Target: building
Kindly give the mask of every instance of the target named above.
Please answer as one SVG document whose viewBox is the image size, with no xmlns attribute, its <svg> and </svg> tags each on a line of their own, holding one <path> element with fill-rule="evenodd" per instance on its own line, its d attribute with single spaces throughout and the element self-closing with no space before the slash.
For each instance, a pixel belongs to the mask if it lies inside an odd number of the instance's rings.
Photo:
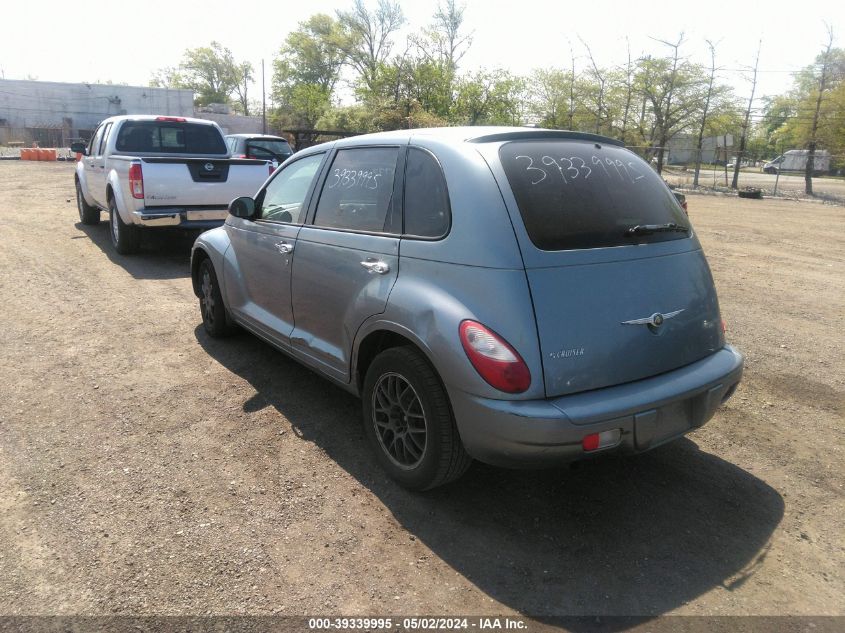
<svg viewBox="0 0 845 633">
<path fill-rule="evenodd" d="M 36 142 L 43 147 L 68 147 L 72 139 L 89 138 L 99 122 L 110 116 L 125 114 L 156 114 L 176 116 L 194 116 L 193 91 L 189 90 L 104 84 L 69 83 L 0 79 L 0 145 L 29 146 Z"/>
</svg>

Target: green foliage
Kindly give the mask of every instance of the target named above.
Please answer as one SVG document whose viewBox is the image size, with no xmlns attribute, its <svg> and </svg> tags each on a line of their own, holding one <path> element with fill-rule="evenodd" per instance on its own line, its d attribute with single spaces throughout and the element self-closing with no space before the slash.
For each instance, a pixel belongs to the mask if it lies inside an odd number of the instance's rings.
<svg viewBox="0 0 845 633">
<path fill-rule="evenodd" d="M 345 37 L 338 21 L 326 14 L 316 14 L 299 25 L 297 30 L 288 35 L 278 57 L 273 62 L 274 71 L 272 80 L 271 95 L 278 108 L 276 119 L 296 128 L 313 128 L 323 114 L 330 108 L 333 91 L 339 78 L 344 57 L 338 43 Z"/>
<path fill-rule="evenodd" d="M 796 73 L 792 90 L 788 93 L 767 101 L 764 108 L 764 115 L 761 125 L 768 140 L 766 149 L 773 158 L 784 150 L 806 148 L 813 137 L 813 123 L 816 105 L 820 107 L 815 139 L 819 149 L 826 149 L 836 156 L 845 155 L 845 49 L 832 49 L 829 55 L 825 89 L 820 96 L 820 84 L 823 54 L 817 56 L 815 63 Z"/>
<path fill-rule="evenodd" d="M 229 49 L 214 41 L 209 46 L 185 50 L 181 64 L 176 68 L 169 67 L 157 70 L 149 84 L 154 87 L 165 87 L 191 89 L 195 94 L 195 104 L 199 106 L 211 103 L 231 103 L 232 94 L 238 94 L 237 102 L 242 112 L 248 113 L 247 87 L 253 76 L 253 66 L 248 62 L 237 62 Z"/>
</svg>

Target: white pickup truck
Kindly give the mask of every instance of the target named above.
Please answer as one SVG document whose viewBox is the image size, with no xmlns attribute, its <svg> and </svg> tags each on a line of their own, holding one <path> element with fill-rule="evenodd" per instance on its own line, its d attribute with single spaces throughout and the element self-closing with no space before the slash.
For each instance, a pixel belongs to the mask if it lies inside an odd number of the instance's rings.
<svg viewBox="0 0 845 633">
<path fill-rule="evenodd" d="M 109 213 L 110 233 L 113 246 L 120 254 L 130 254 L 138 251 L 141 231 L 147 228 L 172 227 L 200 231 L 219 226 L 226 220 L 228 203 L 237 197 L 254 194 L 273 171 L 273 165 L 267 160 L 229 158 L 222 132 L 216 123 L 200 119 L 147 115 L 109 117 L 99 125 L 87 146 L 81 143 L 72 145 L 72 150 L 83 155 L 76 168 L 75 183 L 80 222 L 87 225 L 99 223 L 101 210 Z"/>
</svg>

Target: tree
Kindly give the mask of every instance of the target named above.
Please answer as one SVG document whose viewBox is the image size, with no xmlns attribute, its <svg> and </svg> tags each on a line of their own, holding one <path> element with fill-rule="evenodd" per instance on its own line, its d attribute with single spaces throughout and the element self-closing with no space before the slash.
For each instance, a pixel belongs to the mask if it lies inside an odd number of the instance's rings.
<svg viewBox="0 0 845 633">
<path fill-rule="evenodd" d="M 731 188 L 738 189 L 738 179 L 741 163 L 744 157 L 749 125 L 749 121 L 756 88 L 760 53 L 762 43 L 760 40 L 753 70 L 751 92 L 742 127 L 739 151 L 734 162 L 734 170 Z"/>
<path fill-rule="evenodd" d="M 195 105 L 206 105 L 210 103 L 230 103 L 232 95 L 236 93 L 238 97 L 237 102 L 247 114 L 248 110 L 247 87 L 252 78 L 252 65 L 247 62 L 237 62 L 230 50 L 214 40 L 209 46 L 186 50 L 183 55 L 183 59 L 177 68 L 167 67 L 156 71 L 151 80 L 152 86 L 192 89 L 195 92 Z"/>
<path fill-rule="evenodd" d="M 813 150 L 813 171 L 815 167 L 815 151 L 821 148 L 829 149 L 836 162 L 836 157 L 845 154 L 845 99 L 845 50 L 831 47 L 818 55 L 813 63 L 797 73 L 794 78 L 793 88 L 790 92 L 765 101 L 761 126 L 766 139 L 766 151 L 773 155 L 788 149 L 802 147 Z M 807 176 L 805 170 L 805 190 L 807 190 Z M 811 179 L 809 192 L 813 190 Z M 830 43 L 833 35 L 829 31 Z"/>
<path fill-rule="evenodd" d="M 640 63 L 639 82 L 639 89 L 654 118 L 654 132 L 652 140 L 658 142 L 657 155 L 657 171 L 661 174 L 667 144 L 670 138 L 683 127 L 685 116 L 685 110 L 679 107 L 676 93 L 679 89 L 679 72 L 681 68 L 680 48 L 684 40 L 684 36 L 681 32 L 677 42 L 673 43 L 665 40 L 656 40 L 673 49 L 672 57 L 660 59 L 646 58 Z"/>
<path fill-rule="evenodd" d="M 597 65 L 591 50 L 587 43 L 579 37 L 586 50 L 590 64 L 589 73 L 590 83 L 594 89 L 590 91 L 594 96 L 593 100 L 595 104 L 595 133 L 600 134 L 603 121 L 605 103 L 605 98 L 607 86 L 607 79 L 606 72 Z"/>
<path fill-rule="evenodd" d="M 195 100 L 198 105 L 206 105 L 210 103 L 228 103 L 231 95 L 239 81 L 238 65 L 235 61 L 231 51 L 217 42 L 211 42 L 210 46 L 186 50 L 179 68 L 179 73 L 186 86 L 194 90 L 195 94 Z"/>
<path fill-rule="evenodd" d="M 273 61 L 272 98 L 281 111 L 276 114 L 286 120 L 287 124 L 302 127 L 314 127 L 317 121 L 330 106 L 333 91 L 339 79 L 345 56 L 338 44 L 344 37 L 339 22 L 330 16 L 323 14 L 316 14 L 299 24 L 299 28 L 288 35 L 278 55 Z"/>
<path fill-rule="evenodd" d="M 711 64 L 707 86 L 707 91 L 702 110 L 701 119 L 696 147 L 696 158 L 693 185 L 693 189 L 698 187 L 703 145 L 703 141 L 714 90 L 714 85 L 716 70 L 716 64 L 715 60 L 716 52 L 715 46 L 712 41 L 708 40 L 706 42 L 710 51 Z"/>
<path fill-rule="evenodd" d="M 363 0 L 354 0 L 353 10 L 349 11 L 337 11 L 337 17 L 344 34 L 334 42 L 337 48 L 343 55 L 345 61 L 358 73 L 358 78 L 365 88 L 371 91 L 375 91 L 379 70 L 389 59 L 393 44 L 390 38 L 405 22 L 400 5 L 386 0 L 378 0 L 376 11 L 371 11 L 364 5 Z"/>
<path fill-rule="evenodd" d="M 250 116 L 250 101 L 248 98 L 248 89 L 250 84 L 254 78 L 254 70 L 251 62 L 242 62 L 236 66 L 235 75 L 236 82 L 234 86 L 234 91 L 237 97 L 236 102 L 237 108 L 246 116 Z"/>
<path fill-rule="evenodd" d="M 456 122 L 468 125 L 519 125 L 525 112 L 526 103 L 524 97 L 525 80 L 500 69 L 491 71 L 481 70 L 461 78 L 458 82 L 455 106 Z"/>
<path fill-rule="evenodd" d="M 813 194 L 812 180 L 813 172 L 815 167 L 814 162 L 817 142 L 817 138 L 821 108 L 825 93 L 829 86 L 829 76 L 832 58 L 831 53 L 834 38 L 832 27 L 828 26 L 828 42 L 825 50 L 819 58 L 821 69 L 818 85 L 815 107 L 810 132 L 810 138 L 807 146 L 808 150 L 807 162 L 805 168 L 805 192 L 809 195 Z"/>
<path fill-rule="evenodd" d="M 459 63 L 471 45 L 473 33 L 462 33 L 465 7 L 456 5 L 454 0 L 446 0 L 446 4 L 439 3 L 433 18 L 433 23 L 419 35 L 412 38 L 422 60 L 417 65 L 427 69 L 427 75 L 435 82 L 430 86 L 438 93 L 436 114 L 445 117 L 449 116 L 454 98 L 454 87 Z"/>
</svg>

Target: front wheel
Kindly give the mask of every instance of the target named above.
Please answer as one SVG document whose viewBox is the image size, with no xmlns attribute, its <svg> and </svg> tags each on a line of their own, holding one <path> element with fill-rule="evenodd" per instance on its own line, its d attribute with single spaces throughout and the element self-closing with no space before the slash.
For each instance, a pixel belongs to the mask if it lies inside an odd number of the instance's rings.
<svg viewBox="0 0 845 633">
<path fill-rule="evenodd" d="M 366 374 L 362 398 L 365 432 L 382 466 L 392 478 L 406 488 L 414 490 L 431 489 L 459 478 L 469 467 L 471 459 L 463 448 L 453 416 L 447 394 L 438 376 L 420 352 L 410 347 L 396 347 L 384 351 L 374 359 Z"/>
<path fill-rule="evenodd" d="M 232 333 L 233 327 L 229 325 L 220 287 L 211 260 L 206 258 L 200 264 L 198 273 L 200 285 L 200 307 L 204 328 L 209 335 L 216 338 L 226 336 Z"/>
<path fill-rule="evenodd" d="M 76 194 L 79 218 L 81 223 L 84 225 L 97 225 L 100 221 L 100 211 L 98 208 L 88 204 L 85 200 L 79 181 L 76 181 Z"/>
<path fill-rule="evenodd" d="M 140 247 L 140 233 L 137 226 L 130 224 L 124 224 L 116 207 L 117 206 L 113 198 L 109 200 L 109 218 L 111 242 L 116 251 L 121 254 L 127 255 L 137 253 Z"/>
</svg>

